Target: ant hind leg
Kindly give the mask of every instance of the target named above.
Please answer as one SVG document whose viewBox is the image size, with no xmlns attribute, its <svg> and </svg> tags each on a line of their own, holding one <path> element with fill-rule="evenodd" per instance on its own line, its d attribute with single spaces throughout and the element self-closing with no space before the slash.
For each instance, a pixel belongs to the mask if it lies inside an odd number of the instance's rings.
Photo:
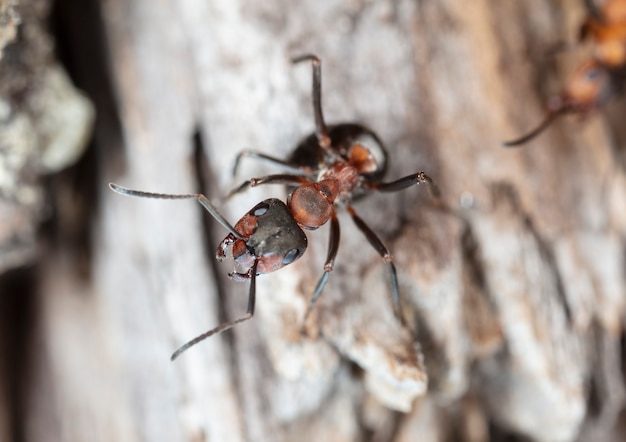
<svg viewBox="0 0 626 442">
<path fill-rule="evenodd" d="M 358 216 L 352 206 L 348 205 L 347 209 L 358 229 L 363 233 L 370 244 L 378 253 L 387 265 L 389 270 L 392 292 L 393 309 L 396 316 L 400 321 L 403 326 L 406 325 L 401 310 L 401 306 L 398 281 L 396 268 L 392 256 L 386 247 L 378 237 L 365 222 L 363 219 Z"/>
<path fill-rule="evenodd" d="M 318 282 L 315 289 L 304 317 L 303 324 L 306 324 L 307 320 L 315 305 L 317 300 L 320 296 L 324 289 L 334 265 L 335 258 L 337 254 L 340 237 L 340 226 L 335 212 L 333 211 L 330 221 L 330 231 L 328 251 L 326 260 L 324 266 L 324 272 Z"/>
</svg>

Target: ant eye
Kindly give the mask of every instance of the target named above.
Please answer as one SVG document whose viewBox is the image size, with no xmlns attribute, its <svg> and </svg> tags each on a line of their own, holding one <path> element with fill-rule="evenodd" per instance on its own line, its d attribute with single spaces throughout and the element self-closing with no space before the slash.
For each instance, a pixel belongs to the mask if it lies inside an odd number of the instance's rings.
<svg viewBox="0 0 626 442">
<path fill-rule="evenodd" d="M 586 74 L 587 79 L 593 81 L 597 79 L 600 75 L 600 73 L 598 69 L 590 69 Z"/>
<path fill-rule="evenodd" d="M 263 215 L 266 214 L 269 209 L 269 204 L 265 202 L 261 202 L 250 211 L 251 215 L 258 217 Z"/>
<path fill-rule="evenodd" d="M 293 248 L 288 251 L 283 258 L 282 263 L 283 265 L 287 265 L 293 262 L 297 259 L 300 254 L 300 250 Z"/>
</svg>

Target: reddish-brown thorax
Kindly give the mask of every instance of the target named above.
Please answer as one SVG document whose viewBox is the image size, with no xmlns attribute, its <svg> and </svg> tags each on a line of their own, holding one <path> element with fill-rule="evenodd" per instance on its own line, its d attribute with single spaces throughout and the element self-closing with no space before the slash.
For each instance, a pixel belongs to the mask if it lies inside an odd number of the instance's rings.
<svg viewBox="0 0 626 442">
<path fill-rule="evenodd" d="M 300 186 L 293 191 L 288 200 L 288 206 L 295 220 L 303 229 L 317 229 L 330 219 L 334 211 L 334 203 L 339 200 L 349 200 L 354 189 L 361 184 L 361 173 L 367 173 L 375 171 L 377 166 L 376 161 L 368 148 L 357 144 L 351 148 L 348 154 L 348 160 L 337 160 L 321 173 L 318 181 Z"/>
</svg>

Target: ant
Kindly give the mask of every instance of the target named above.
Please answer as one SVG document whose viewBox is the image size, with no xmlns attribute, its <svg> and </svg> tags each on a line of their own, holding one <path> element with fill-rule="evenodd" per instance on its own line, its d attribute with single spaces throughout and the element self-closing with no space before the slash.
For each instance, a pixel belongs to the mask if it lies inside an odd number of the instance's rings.
<svg viewBox="0 0 626 442">
<path fill-rule="evenodd" d="M 590 13 L 581 26 L 579 36 L 581 42 L 587 39 L 593 39 L 593 55 L 591 59 L 578 67 L 562 91 L 548 99 L 545 118 L 538 126 L 527 134 L 516 139 L 502 143 L 506 147 L 512 147 L 524 144 L 539 134 L 551 124 L 558 116 L 568 113 L 573 113 L 585 117 L 595 110 L 602 107 L 614 97 L 621 92 L 626 72 L 626 0 L 584 0 Z"/>
<path fill-rule="evenodd" d="M 384 244 L 352 207 L 352 201 L 372 191 L 395 192 L 422 183 L 428 184 L 434 196 L 439 197 L 439 190 L 430 177 L 421 171 L 390 182 L 381 181 L 387 166 L 387 154 L 383 143 L 373 131 L 359 124 L 345 123 L 327 126 L 323 117 L 321 102 L 321 61 L 316 55 L 308 54 L 291 59 L 293 63 L 311 61 L 313 73 L 312 99 L 316 131 L 301 141 L 286 161 L 255 151 L 242 151 L 236 158 L 234 172 L 243 157 L 250 157 L 273 163 L 289 173 L 275 174 L 248 180 L 230 192 L 230 197 L 251 187 L 268 184 L 280 184 L 292 187 L 286 202 L 275 198 L 265 199 L 250 210 L 233 226 L 223 217 L 213 203 L 202 194 L 165 194 L 132 190 L 110 182 L 109 187 L 119 194 L 136 197 L 163 199 L 195 199 L 229 232 L 217 248 L 216 258 L 221 262 L 229 248 L 237 267 L 244 270 L 228 274 L 236 281 L 250 280 L 247 311 L 245 315 L 237 319 L 225 322 L 185 343 L 171 355 L 172 361 L 192 346 L 213 335 L 227 330 L 254 317 L 257 275 L 276 271 L 294 262 L 303 255 L 307 247 L 307 238 L 303 230 L 315 230 L 330 221 L 330 235 L 327 255 L 322 274 L 311 297 L 305 317 L 305 321 L 321 294 L 333 269 L 341 232 L 335 208 L 342 206 L 346 208 L 356 226 L 387 265 L 390 276 L 394 313 L 403 322 L 400 310 L 400 300 L 396 270 L 392 257 Z"/>
<path fill-rule="evenodd" d="M 548 99 L 546 106 L 546 115 L 544 119 L 537 127 L 521 137 L 503 143 L 503 147 L 514 147 L 522 145 L 541 133 L 545 129 L 559 116 L 568 113 L 578 114 L 584 118 L 596 109 L 601 108 L 622 90 L 623 73 L 609 68 L 592 59 L 581 65 L 574 73 L 563 90 L 558 94 Z"/>
</svg>

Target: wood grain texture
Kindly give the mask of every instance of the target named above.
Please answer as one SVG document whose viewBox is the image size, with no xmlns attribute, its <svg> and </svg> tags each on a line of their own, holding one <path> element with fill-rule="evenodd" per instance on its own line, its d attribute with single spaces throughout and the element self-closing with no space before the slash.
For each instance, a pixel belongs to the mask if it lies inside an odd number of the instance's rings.
<svg viewBox="0 0 626 442">
<path fill-rule="evenodd" d="M 28 440 L 101 441 L 306 440 L 497 441 L 513 433 L 539 441 L 617 440 L 624 397 L 621 347 L 625 284 L 626 184 L 619 121 L 624 109 L 618 105 L 585 121 L 565 117 L 523 149 L 502 149 L 501 142 L 527 130 L 541 118 L 543 98 L 563 84 L 574 56 L 544 57 L 551 43 L 573 39 L 585 12 L 581 2 L 409 1 L 300 2 L 107 0 L 100 4 L 122 137 L 115 146 L 98 130 L 98 216 L 94 223 L 90 279 L 75 277 L 74 262 L 63 246 L 52 248 L 42 269 L 37 351 L 29 395 Z M 253 190 L 228 202 L 220 200 L 232 186 L 247 178 L 272 173 L 273 167 L 249 159 L 233 179 L 230 169 L 239 150 L 255 149 L 283 159 L 314 126 L 310 98 L 311 66 L 290 64 L 291 56 L 315 52 L 323 60 L 323 105 L 327 122 L 356 121 L 373 128 L 386 143 L 391 157 L 389 179 L 424 170 L 438 182 L 444 198 L 438 203 L 421 187 L 359 201 L 355 208 L 393 251 L 410 330 L 403 329 L 393 317 L 386 267 L 345 213 L 340 215 L 342 237 L 335 270 L 302 335 L 302 318 L 326 256 L 328 228 L 309 233 L 309 250 L 303 259 L 275 274 L 259 277 L 256 318 L 190 350 L 170 364 L 170 352 L 192 337 L 245 312 L 247 287 L 229 280 L 230 262 L 214 263 L 214 247 L 225 235 L 224 229 L 206 220 L 195 202 L 126 199 L 107 190 L 107 181 L 154 192 L 187 193 L 203 190 L 233 222 L 266 195 L 285 197 L 285 190 L 274 186 Z"/>
</svg>

